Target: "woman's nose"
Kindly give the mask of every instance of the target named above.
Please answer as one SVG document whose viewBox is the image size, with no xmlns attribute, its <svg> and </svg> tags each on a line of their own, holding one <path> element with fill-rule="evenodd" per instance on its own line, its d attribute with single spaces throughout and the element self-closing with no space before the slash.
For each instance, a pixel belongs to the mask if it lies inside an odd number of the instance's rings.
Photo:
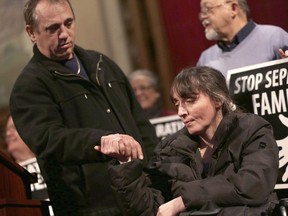
<svg viewBox="0 0 288 216">
<path fill-rule="evenodd" d="M 183 117 L 181 116 L 187 115 L 187 111 L 184 107 L 180 105 L 178 108 L 178 116 Z"/>
</svg>

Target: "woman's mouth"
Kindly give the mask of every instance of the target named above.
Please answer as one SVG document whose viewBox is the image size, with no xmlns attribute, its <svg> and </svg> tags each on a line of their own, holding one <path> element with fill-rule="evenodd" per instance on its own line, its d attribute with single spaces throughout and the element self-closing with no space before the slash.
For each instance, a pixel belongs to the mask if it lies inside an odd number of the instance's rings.
<svg viewBox="0 0 288 216">
<path fill-rule="evenodd" d="M 183 122 L 186 127 L 190 126 L 193 122 L 193 120 L 188 120 L 190 121 L 185 121 Z"/>
</svg>

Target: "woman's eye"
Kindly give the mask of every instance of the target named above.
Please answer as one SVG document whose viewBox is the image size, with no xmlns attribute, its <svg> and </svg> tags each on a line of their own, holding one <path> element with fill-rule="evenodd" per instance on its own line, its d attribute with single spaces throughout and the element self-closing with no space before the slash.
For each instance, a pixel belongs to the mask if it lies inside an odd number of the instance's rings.
<svg viewBox="0 0 288 216">
<path fill-rule="evenodd" d="M 186 98 L 185 103 L 190 104 L 195 102 L 195 99 L 187 99 Z"/>
<path fill-rule="evenodd" d="M 177 101 L 173 101 L 174 106 L 177 108 L 179 107 L 179 102 Z"/>
</svg>

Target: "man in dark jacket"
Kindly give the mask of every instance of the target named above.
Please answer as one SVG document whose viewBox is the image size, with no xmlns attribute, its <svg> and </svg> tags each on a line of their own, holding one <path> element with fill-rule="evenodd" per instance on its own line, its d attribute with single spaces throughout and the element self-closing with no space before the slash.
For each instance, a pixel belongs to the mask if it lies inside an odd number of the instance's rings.
<svg viewBox="0 0 288 216">
<path fill-rule="evenodd" d="M 107 215 L 111 216 L 120 214 L 113 195 L 107 173 L 107 165 L 111 158 L 94 151 L 94 146 L 99 145 L 104 141 L 108 143 L 121 146 L 131 146 L 140 144 L 143 150 L 134 151 L 124 157 L 141 158 L 148 158 L 157 140 L 154 129 L 147 119 L 136 99 L 125 75 L 116 64 L 107 57 L 97 52 L 85 50 L 75 45 L 74 14 L 69 0 L 28 0 L 25 6 L 24 14 L 27 32 L 34 45 L 33 49 L 34 55 L 18 78 L 13 89 L 10 100 L 11 112 L 17 129 L 24 140 L 36 155 L 42 173 L 48 188 L 49 196 L 56 216 L 77 215 Z"/>
</svg>

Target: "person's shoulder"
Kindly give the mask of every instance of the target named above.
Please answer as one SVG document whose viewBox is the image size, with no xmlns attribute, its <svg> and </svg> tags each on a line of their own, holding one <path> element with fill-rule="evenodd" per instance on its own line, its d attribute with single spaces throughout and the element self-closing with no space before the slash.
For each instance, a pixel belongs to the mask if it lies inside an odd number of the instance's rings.
<svg viewBox="0 0 288 216">
<path fill-rule="evenodd" d="M 23 68 L 19 74 L 15 82 L 16 84 L 18 80 L 26 79 L 27 78 L 31 80 L 33 79 L 37 79 L 37 77 L 41 77 L 45 76 L 46 73 L 43 73 L 44 69 L 45 71 L 45 67 L 42 67 L 41 62 L 32 57 L 32 58 Z"/>
<path fill-rule="evenodd" d="M 203 52 L 202 50 L 202 54 L 213 53 L 220 50 L 220 49 L 217 44 L 213 44 L 215 45 L 212 45 L 204 50 Z"/>
<path fill-rule="evenodd" d="M 183 127 L 183 128 L 176 132 L 167 136 L 159 142 L 156 146 L 154 150 L 154 154 L 156 155 L 163 151 L 163 149 L 170 149 L 171 147 L 171 145 L 175 145 L 175 143 L 180 143 L 184 140 L 187 142 L 183 143 L 182 143 L 185 147 L 185 143 L 190 143 L 191 139 L 191 138 L 188 132 L 187 128 Z"/>
<path fill-rule="evenodd" d="M 100 63 L 106 62 L 104 63 L 110 65 L 111 68 L 113 68 L 112 72 L 113 71 L 118 72 L 116 73 L 122 72 L 121 68 L 119 67 L 115 61 L 105 54 L 96 50 L 88 49 L 83 48 L 78 45 L 75 45 L 74 49 L 76 53 L 76 54 L 80 55 L 80 58 L 85 59 L 89 61 Z"/>
<path fill-rule="evenodd" d="M 259 126 L 270 125 L 270 123 L 265 119 L 259 115 L 251 113 L 239 113 L 238 112 L 237 117 L 239 120 L 239 124 L 242 125 L 246 125 L 248 129 L 249 128 L 252 126 Z"/>
<path fill-rule="evenodd" d="M 287 33 L 284 29 L 280 27 L 275 25 L 265 24 L 256 24 L 256 29 L 259 31 L 267 33 Z"/>
<path fill-rule="evenodd" d="M 99 60 L 103 62 L 104 61 L 113 67 L 119 69 L 120 71 L 120 69 L 116 62 L 107 55 L 103 53 L 96 50 L 88 49 L 84 49 L 79 46 L 75 45 L 75 49 L 79 51 L 78 52 L 82 53 L 86 53 L 86 56 L 92 59 L 97 61 L 98 62 Z"/>
<path fill-rule="evenodd" d="M 107 57 L 104 54 L 96 50 L 88 49 L 86 49 L 78 45 L 75 45 L 74 49 L 75 53 L 81 56 L 86 58 L 90 58 L 95 59 L 95 57 L 98 58 L 100 57 L 98 56 L 102 56 L 100 55 Z"/>
<path fill-rule="evenodd" d="M 105 54 L 97 50 L 87 49 L 84 48 L 78 45 L 75 45 L 75 51 L 83 55 L 84 54 L 85 54 L 92 58 L 96 56 L 98 56 L 96 57 L 102 56 L 102 59 L 110 59 L 108 60 L 112 61 L 110 57 L 109 57 Z"/>
<path fill-rule="evenodd" d="M 162 140 L 160 142 L 163 148 L 164 145 L 165 146 L 170 143 L 176 139 L 180 136 L 184 136 L 188 137 L 190 136 L 186 127 L 183 127 L 183 128 L 172 134 L 170 134 L 167 136 Z"/>
<path fill-rule="evenodd" d="M 207 65 L 208 62 L 218 57 L 219 53 L 221 53 L 222 52 L 220 48 L 219 48 L 217 44 L 213 44 L 215 45 L 212 45 L 206 49 L 202 51 L 198 60 L 197 65 L 199 66 L 203 65 Z"/>
</svg>

